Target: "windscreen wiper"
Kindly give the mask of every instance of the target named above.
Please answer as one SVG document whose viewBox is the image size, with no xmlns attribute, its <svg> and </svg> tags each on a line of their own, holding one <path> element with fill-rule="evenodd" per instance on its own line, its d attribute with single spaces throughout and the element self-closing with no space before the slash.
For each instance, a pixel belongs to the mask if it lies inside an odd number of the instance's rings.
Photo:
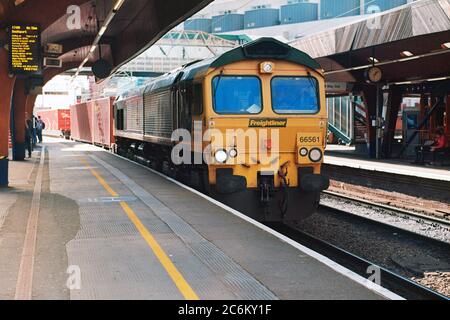
<svg viewBox="0 0 450 320">
<path fill-rule="evenodd" d="M 216 95 L 218 87 L 224 71 L 222 69 L 218 77 L 217 82 L 214 88 L 213 93 L 213 101 L 214 103 L 216 99 Z"/>
<path fill-rule="evenodd" d="M 317 84 L 317 80 L 316 82 L 314 76 L 313 78 L 310 72 L 307 73 L 308 77 L 307 78 L 311 86 L 315 89 L 316 95 L 315 94 L 316 100 L 316 105 L 318 105 L 318 95 L 317 93 L 318 89 Z"/>
</svg>

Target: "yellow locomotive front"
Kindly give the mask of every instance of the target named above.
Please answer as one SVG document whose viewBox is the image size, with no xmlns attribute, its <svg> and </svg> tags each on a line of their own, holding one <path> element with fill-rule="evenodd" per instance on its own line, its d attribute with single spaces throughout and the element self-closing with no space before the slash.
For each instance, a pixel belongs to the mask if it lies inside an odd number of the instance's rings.
<svg viewBox="0 0 450 320">
<path fill-rule="evenodd" d="M 220 201 L 260 221 L 285 221 L 302 220 L 316 211 L 321 191 L 328 188 L 329 182 L 321 173 L 327 127 L 325 102 L 324 77 L 319 64 L 307 54 L 271 38 L 262 38 L 207 60 L 193 62 L 147 83 L 145 87 L 125 93 L 115 102 L 115 135 L 118 153 L 153 168 L 211 195 Z"/>
<path fill-rule="evenodd" d="M 317 207 L 321 191 L 328 188 L 329 180 L 321 174 L 321 168 L 326 140 L 327 123 L 324 76 L 318 65 L 304 53 L 271 39 L 262 39 L 254 52 L 244 53 L 246 59 L 230 59 L 230 63 L 224 64 L 218 67 L 210 67 L 203 79 L 203 130 L 207 137 L 204 147 L 211 155 L 208 167 L 209 192 L 221 201 L 260 220 L 271 221 L 285 221 L 300 220 L 314 213 Z"/>
</svg>

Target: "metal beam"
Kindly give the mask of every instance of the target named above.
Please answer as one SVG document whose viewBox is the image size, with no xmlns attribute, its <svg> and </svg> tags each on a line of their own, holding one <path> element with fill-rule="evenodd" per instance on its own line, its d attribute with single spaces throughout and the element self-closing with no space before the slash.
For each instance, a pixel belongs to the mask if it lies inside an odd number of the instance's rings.
<svg viewBox="0 0 450 320">
<path fill-rule="evenodd" d="M 426 125 L 437 108 L 439 106 L 445 103 L 443 99 L 443 97 L 439 97 L 435 98 L 437 99 L 435 103 L 418 126 L 417 130 L 415 131 L 403 146 L 400 151 L 397 157 L 401 157 L 405 151 L 416 137 L 420 130 Z"/>
</svg>

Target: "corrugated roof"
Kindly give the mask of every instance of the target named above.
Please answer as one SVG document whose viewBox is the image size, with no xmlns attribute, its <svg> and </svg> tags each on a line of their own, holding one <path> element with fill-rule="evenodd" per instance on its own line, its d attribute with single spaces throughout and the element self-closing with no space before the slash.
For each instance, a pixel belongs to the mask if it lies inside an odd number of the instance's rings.
<svg viewBox="0 0 450 320">
<path fill-rule="evenodd" d="M 405 39 L 416 36 L 450 30 L 450 0 L 421 0 L 416 2 L 384 12 L 368 16 L 363 16 L 364 20 L 349 23 L 343 26 L 334 26 L 326 30 L 320 31 L 289 43 L 298 49 L 303 51 L 315 58 L 329 56 L 335 54 L 382 44 Z"/>
<path fill-rule="evenodd" d="M 251 38 L 268 37 L 284 37 L 287 41 L 318 33 L 327 30 L 352 23 L 365 20 L 368 16 L 351 16 L 349 17 L 344 17 L 332 19 L 320 20 L 290 24 L 285 24 L 267 27 L 234 31 L 217 34 L 220 35 L 224 34 L 231 35 L 236 35 L 245 34 Z"/>
</svg>

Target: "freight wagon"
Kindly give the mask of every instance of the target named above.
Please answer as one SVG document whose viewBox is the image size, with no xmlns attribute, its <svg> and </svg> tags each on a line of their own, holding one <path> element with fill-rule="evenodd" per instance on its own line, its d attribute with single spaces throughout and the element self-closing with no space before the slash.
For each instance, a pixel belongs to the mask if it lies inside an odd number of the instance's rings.
<svg viewBox="0 0 450 320">
<path fill-rule="evenodd" d="M 41 111 L 37 112 L 36 116 L 40 116 L 45 124 L 45 128 L 42 134 L 49 136 L 61 137 L 62 136 L 67 138 L 70 137 L 71 122 L 70 115 L 70 109 L 55 109 L 53 110 L 49 110 Z"/>
<path fill-rule="evenodd" d="M 89 143 L 104 147 L 109 149 L 114 144 L 112 107 L 115 100 L 115 98 L 110 97 L 86 102 L 71 106 L 70 108 L 71 120 L 71 139 L 77 141 Z"/>
</svg>

